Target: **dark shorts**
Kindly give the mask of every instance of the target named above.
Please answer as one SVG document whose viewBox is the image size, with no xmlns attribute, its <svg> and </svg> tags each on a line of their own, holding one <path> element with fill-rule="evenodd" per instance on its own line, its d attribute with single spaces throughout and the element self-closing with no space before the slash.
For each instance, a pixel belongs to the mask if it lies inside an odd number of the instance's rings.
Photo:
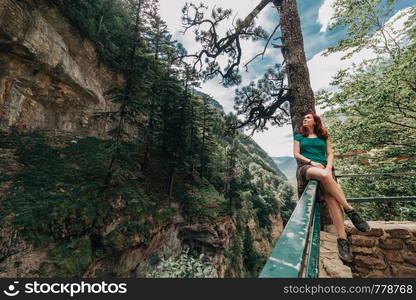
<svg viewBox="0 0 416 300">
<path fill-rule="evenodd" d="M 308 183 L 308 181 L 306 178 L 306 171 L 313 166 L 300 162 L 298 162 L 298 166 L 296 174 L 298 185 L 298 197 L 300 198 Z M 318 195 L 319 195 L 318 199 L 320 199 L 326 194 L 325 190 L 323 186 L 319 181 L 318 184 Z M 335 169 L 333 166 L 332 171 L 332 175 L 335 181 L 337 181 L 335 175 Z"/>
</svg>

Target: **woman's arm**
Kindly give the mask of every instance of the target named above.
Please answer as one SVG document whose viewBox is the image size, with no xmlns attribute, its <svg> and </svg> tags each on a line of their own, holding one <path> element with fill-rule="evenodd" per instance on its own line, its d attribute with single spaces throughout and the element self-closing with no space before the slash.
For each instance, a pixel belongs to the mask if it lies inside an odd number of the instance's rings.
<svg viewBox="0 0 416 300">
<path fill-rule="evenodd" d="M 305 157 L 300 154 L 300 145 L 299 141 L 295 140 L 294 141 L 293 150 L 294 158 L 305 163 L 309 163 L 313 166 L 321 168 L 325 168 L 324 167 L 322 164 L 315 162 L 314 162 L 309 159 Z"/>
<path fill-rule="evenodd" d="M 305 157 L 300 154 L 300 142 L 296 140 L 294 140 L 293 150 L 294 158 L 305 163 L 307 163 L 311 160 Z"/>
<path fill-rule="evenodd" d="M 328 163 L 327 164 L 326 169 L 332 170 L 332 168 L 334 165 L 334 155 L 332 150 L 332 146 L 329 137 L 328 138 L 326 142 L 327 146 L 326 152 L 327 154 L 327 159 Z"/>
</svg>

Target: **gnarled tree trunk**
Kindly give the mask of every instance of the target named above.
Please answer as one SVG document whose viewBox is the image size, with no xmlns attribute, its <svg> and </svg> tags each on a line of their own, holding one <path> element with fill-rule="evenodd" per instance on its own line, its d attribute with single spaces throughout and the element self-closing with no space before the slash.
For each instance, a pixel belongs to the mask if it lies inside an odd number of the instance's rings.
<svg viewBox="0 0 416 300">
<path fill-rule="evenodd" d="M 282 51 L 287 71 L 288 85 L 291 96 L 291 100 L 290 111 L 293 131 L 297 132 L 302 123 L 302 118 L 304 114 L 311 111 L 315 111 L 315 101 L 310 82 L 310 78 L 304 48 L 303 38 L 299 16 L 297 8 L 296 0 L 283 0 L 279 1 L 273 1 L 280 13 L 280 22 L 282 37 L 282 42 L 283 46 Z"/>
</svg>

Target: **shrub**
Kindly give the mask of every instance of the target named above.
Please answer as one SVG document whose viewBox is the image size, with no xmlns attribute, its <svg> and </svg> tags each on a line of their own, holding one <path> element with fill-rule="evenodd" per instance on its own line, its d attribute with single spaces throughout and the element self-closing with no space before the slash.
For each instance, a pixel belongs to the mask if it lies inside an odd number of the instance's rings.
<svg viewBox="0 0 416 300">
<path fill-rule="evenodd" d="M 148 278 L 216 278 L 218 277 L 216 269 L 213 266 L 209 261 L 204 260 L 204 254 L 202 254 L 197 258 L 190 255 L 186 249 L 179 257 L 171 257 L 167 259 L 163 259 L 156 267 L 154 271 L 150 272 L 145 276 Z"/>
</svg>

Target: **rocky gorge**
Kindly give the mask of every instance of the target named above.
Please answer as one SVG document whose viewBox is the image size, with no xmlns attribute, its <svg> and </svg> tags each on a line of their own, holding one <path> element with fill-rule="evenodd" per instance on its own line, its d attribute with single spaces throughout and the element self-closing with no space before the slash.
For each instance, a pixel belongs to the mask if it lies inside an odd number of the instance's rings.
<svg viewBox="0 0 416 300">
<path fill-rule="evenodd" d="M 78 186 L 70 186 L 64 181 L 65 171 L 85 173 L 87 163 L 81 159 L 63 163 L 59 160 L 72 155 L 61 151 L 70 147 L 77 147 L 86 139 L 90 141 L 107 138 L 108 122 L 95 118 L 94 113 L 112 110 L 118 106 L 102 96 L 109 87 L 125 85 L 126 78 L 113 70 L 100 59 L 93 42 L 81 34 L 62 13 L 54 1 L 17 0 L 6 0 L 0 2 L 0 129 L 2 136 L 0 151 L 1 180 L 0 185 L 0 203 L 7 206 L 9 210 L 3 209 L 0 238 L 0 277 L 101 277 L 105 276 L 124 277 L 144 277 L 149 269 L 157 265 L 162 258 L 177 256 L 186 249 L 190 249 L 196 254 L 203 253 L 216 269 L 218 277 L 233 277 L 242 276 L 237 265 L 244 263 L 240 252 L 234 252 L 234 248 L 244 243 L 236 238 L 236 232 L 249 231 L 253 250 L 262 257 L 267 257 L 283 229 L 283 221 L 278 211 L 268 215 L 268 234 L 260 225 L 252 206 L 247 207 L 248 213 L 242 221 L 243 229 L 238 228 L 235 218 L 222 215 L 209 220 L 196 218 L 187 214 L 178 201 L 165 202 L 156 208 L 163 215 L 157 220 L 153 215 L 140 216 L 140 221 L 126 211 L 130 205 L 124 196 L 114 193 L 101 203 L 95 197 L 91 215 L 104 214 L 99 221 L 92 221 L 85 216 L 79 216 L 77 211 L 85 206 L 79 196 L 72 198 L 85 180 L 79 177 L 74 181 Z M 36 189 L 16 185 L 26 173 L 25 181 L 38 176 L 27 172 L 36 169 L 37 174 L 42 174 L 43 168 L 53 170 L 52 164 L 59 161 L 55 170 L 61 170 L 53 184 L 46 186 L 46 176 L 39 190 L 48 189 L 47 195 L 63 197 L 56 202 L 45 203 L 39 216 L 53 216 L 54 220 L 47 224 L 41 239 L 30 227 L 43 226 L 41 219 L 33 219 L 32 215 L 20 223 L 15 219 L 26 215 L 20 202 L 23 198 L 40 204 Z M 272 170 L 274 166 L 268 162 L 253 156 L 258 161 L 250 166 L 260 171 L 266 164 L 266 180 L 273 178 L 283 185 L 284 176 Z M 69 199 L 77 199 L 79 206 L 72 216 L 60 215 L 53 205 Z M 41 148 L 20 148 L 20 138 L 25 143 L 42 139 Z M 32 161 L 22 159 L 26 154 L 33 155 L 38 151 L 37 158 Z M 129 231 L 131 226 L 146 224 L 146 229 Z M 73 228 L 78 221 L 87 224 L 85 228 Z M 43 160 L 42 167 L 33 166 L 40 156 Z M 51 152 L 54 156 L 53 163 L 47 159 Z M 32 132 L 38 132 L 41 136 L 31 137 Z M 15 134 L 11 143 L 8 139 L 11 133 Z M 138 175 L 134 179 L 139 180 L 146 176 Z M 76 151 L 82 157 L 84 149 Z M 276 191 L 276 202 L 279 198 L 280 192 Z M 19 194 L 24 189 L 26 197 Z M 28 238 L 28 231 L 34 234 Z"/>
</svg>

